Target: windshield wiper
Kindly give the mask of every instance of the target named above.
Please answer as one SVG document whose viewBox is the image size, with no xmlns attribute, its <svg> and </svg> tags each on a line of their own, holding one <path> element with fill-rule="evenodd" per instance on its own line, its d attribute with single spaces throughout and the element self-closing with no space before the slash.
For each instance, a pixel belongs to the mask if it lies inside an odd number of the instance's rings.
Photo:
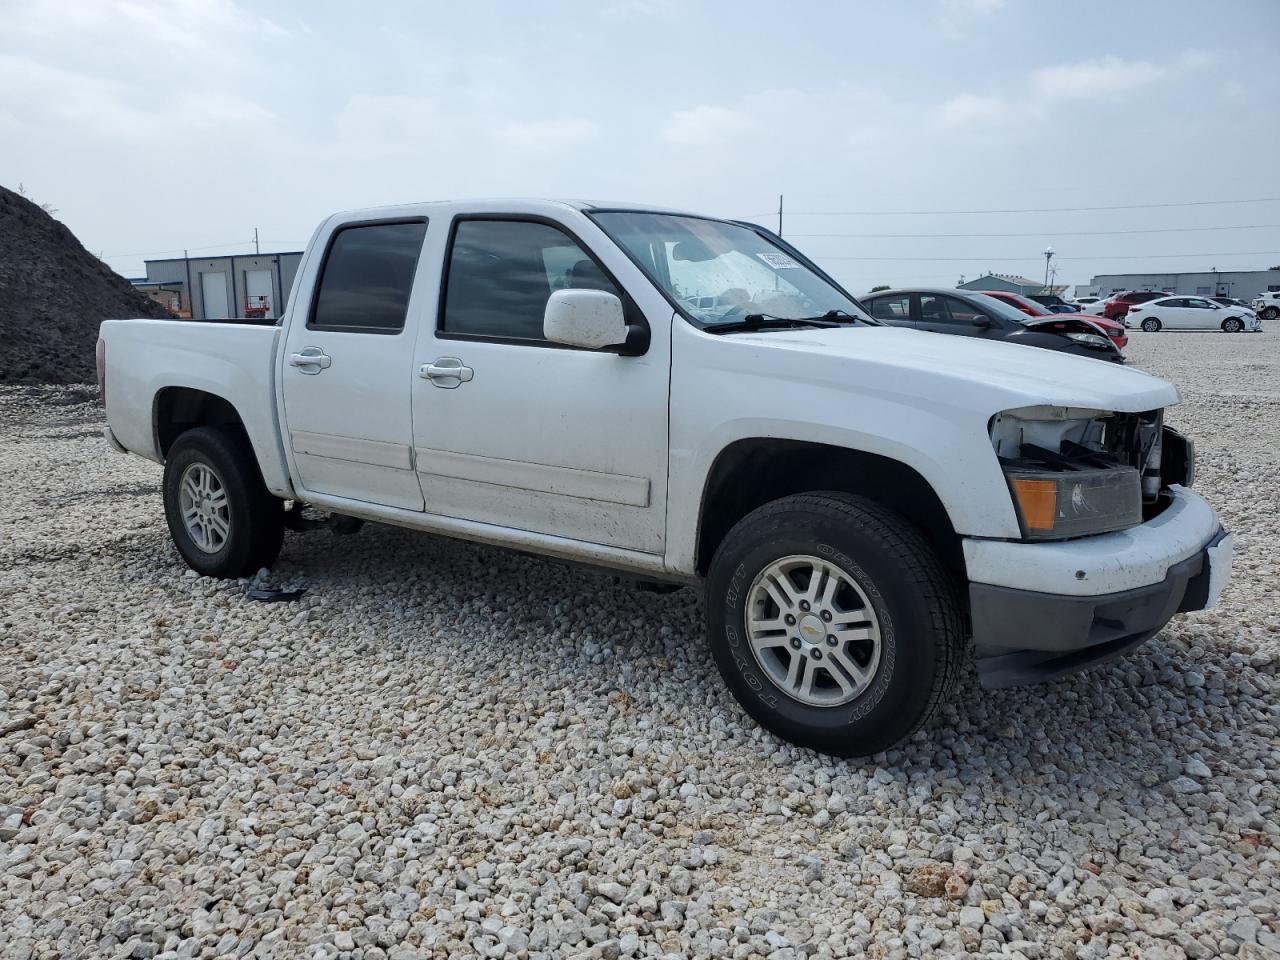
<svg viewBox="0 0 1280 960">
<path fill-rule="evenodd" d="M 819 328 L 828 328 L 840 326 L 838 318 L 857 319 L 843 311 L 832 310 L 820 316 L 791 318 L 762 313 L 753 313 L 745 315 L 741 320 L 716 324 L 710 324 L 705 328 L 710 332 L 720 333 L 733 332 L 746 332 L 770 329 Z"/>
</svg>

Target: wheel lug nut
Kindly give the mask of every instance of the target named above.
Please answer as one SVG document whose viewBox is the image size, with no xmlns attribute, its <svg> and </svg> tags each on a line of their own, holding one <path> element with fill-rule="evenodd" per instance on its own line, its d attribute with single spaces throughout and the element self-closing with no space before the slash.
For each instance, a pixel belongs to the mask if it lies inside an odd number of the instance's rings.
<svg viewBox="0 0 1280 960">
<path fill-rule="evenodd" d="M 827 635 L 826 640 L 827 645 L 833 647 L 837 645 L 838 641 L 836 635 Z"/>
<path fill-rule="evenodd" d="M 790 640 L 790 645 L 793 649 L 800 650 L 802 643 L 800 638 L 796 637 Z"/>
<path fill-rule="evenodd" d="M 784 620 L 787 625 L 794 625 L 796 622 L 796 618 L 790 614 L 786 614 Z"/>
<path fill-rule="evenodd" d="M 821 649 L 815 648 L 811 651 L 811 655 L 813 659 L 818 660 L 822 659 L 823 653 Z"/>
<path fill-rule="evenodd" d="M 825 622 L 829 622 L 832 620 L 832 616 L 831 612 L 827 610 L 823 610 L 820 615 L 822 620 Z"/>
<path fill-rule="evenodd" d="M 801 601 L 799 605 L 801 610 L 806 612 L 810 610 L 810 604 L 806 601 Z"/>
</svg>

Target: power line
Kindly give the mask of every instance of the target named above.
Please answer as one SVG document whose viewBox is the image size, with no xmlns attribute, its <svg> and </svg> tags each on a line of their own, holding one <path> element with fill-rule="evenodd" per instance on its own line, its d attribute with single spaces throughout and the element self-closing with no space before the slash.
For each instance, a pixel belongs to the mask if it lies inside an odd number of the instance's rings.
<svg viewBox="0 0 1280 960">
<path fill-rule="evenodd" d="M 1041 261 L 1041 256 L 1008 256 L 980 254 L 961 257 L 870 257 L 814 255 L 813 259 L 822 260 L 872 261 L 881 262 L 962 262 L 985 261 Z M 1280 254 L 1280 251 L 1257 251 L 1243 252 L 1230 252 L 1182 253 L 1157 255 L 1130 255 L 1116 256 L 1103 254 L 1086 257 L 1054 257 L 1060 260 L 1068 261 L 1133 260 L 1208 257 L 1251 256 L 1272 256 Z"/>
<path fill-rule="evenodd" d="M 1280 202 L 1280 197 L 1268 197 L 1230 200 L 1209 200 L 1119 205 L 1035 208 L 985 209 L 959 210 L 884 210 L 787 212 L 792 216 L 868 216 L 891 215 L 958 215 L 1081 212 L 1189 207 L 1220 205 L 1233 205 L 1270 202 Z M 752 214 L 748 218 L 774 216 L 775 211 L 767 214 Z"/>
<path fill-rule="evenodd" d="M 100 259 L 120 259 L 124 258 L 154 256 L 162 254 L 183 252 L 184 250 L 191 251 L 198 251 L 239 246 L 246 246 L 254 241 L 236 240 L 227 242 L 215 243 L 197 247 L 175 248 L 142 252 L 126 253 L 103 255 Z M 280 245 L 298 245 L 304 241 L 294 241 L 262 240 L 261 243 Z"/>
<path fill-rule="evenodd" d="M 1004 238 L 1027 237 L 1065 237 L 1148 234 L 1258 229 L 1280 229 L 1280 224 L 1264 225 L 1255 225 L 1168 228 L 1164 229 L 1105 230 L 1099 231 L 993 233 L 927 233 L 923 234 L 903 233 L 877 234 L 827 233 L 796 233 L 789 235 L 794 238 L 827 238 L 872 239 L 902 238 L 911 239 L 944 238 Z"/>
</svg>

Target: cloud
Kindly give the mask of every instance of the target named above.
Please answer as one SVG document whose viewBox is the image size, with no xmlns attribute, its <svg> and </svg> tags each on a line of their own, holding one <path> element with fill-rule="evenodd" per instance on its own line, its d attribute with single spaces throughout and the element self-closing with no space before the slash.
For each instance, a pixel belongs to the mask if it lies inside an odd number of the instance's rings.
<svg viewBox="0 0 1280 960">
<path fill-rule="evenodd" d="M 599 6 L 599 15 L 604 18 L 618 20 L 639 18 L 670 17 L 678 11 L 679 7 L 676 0 L 611 0 Z"/>
<path fill-rule="evenodd" d="M 1168 70 L 1146 61 L 1124 60 L 1114 56 L 1101 59 L 1044 68 L 1035 71 L 1031 77 L 1031 89 L 1034 98 L 1039 100 L 1090 99 L 1107 100 L 1120 98 L 1136 90 L 1157 82 L 1168 76 Z"/>
<path fill-rule="evenodd" d="M 942 127 L 984 126 L 988 127 L 1000 125 L 1013 120 L 1014 112 L 1009 103 L 1002 98 L 970 94 L 961 94 L 943 102 L 933 112 L 933 121 Z"/>
<path fill-rule="evenodd" d="M 40 37 L 66 39 L 68 34 L 78 34 L 101 40 L 103 36 L 119 33 L 131 46 L 141 44 L 160 55 L 167 51 L 182 51 L 188 54 L 225 55 L 225 44 L 231 37 L 281 38 L 289 32 L 269 18 L 247 10 L 233 0 L 34 0 L 21 6 L 16 14 L 6 19 L 6 27 L 15 32 Z"/>
<path fill-rule="evenodd" d="M 699 146 L 734 139 L 749 132 L 753 125 L 752 120 L 740 106 L 734 107 L 705 105 L 674 111 L 660 132 L 660 137 L 670 143 L 686 146 Z"/>
<path fill-rule="evenodd" d="M 939 0 L 936 24 L 942 32 L 951 36 L 960 36 L 968 33 L 976 23 L 994 16 L 1005 6 L 1006 0 Z"/>
<path fill-rule="evenodd" d="M 549 153 L 580 145 L 597 137 L 600 128 L 594 121 L 580 117 L 562 117 L 547 120 L 521 121 L 511 122 L 497 128 L 498 137 L 518 149 L 531 152 Z"/>
</svg>

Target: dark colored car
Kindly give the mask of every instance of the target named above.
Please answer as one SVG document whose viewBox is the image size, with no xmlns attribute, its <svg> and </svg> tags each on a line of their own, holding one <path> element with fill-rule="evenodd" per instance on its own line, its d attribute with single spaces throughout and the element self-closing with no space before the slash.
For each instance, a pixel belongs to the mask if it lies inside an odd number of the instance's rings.
<svg viewBox="0 0 1280 960">
<path fill-rule="evenodd" d="M 1129 291 L 1116 295 L 1107 301 L 1103 308 L 1103 316 L 1108 319 L 1122 321 L 1127 314 L 1130 306 L 1169 296 L 1165 291 Z"/>
<path fill-rule="evenodd" d="M 1223 296 L 1214 296 L 1209 299 L 1225 307 L 1237 307 L 1252 310 L 1251 304 L 1240 299 Z"/>
<path fill-rule="evenodd" d="M 1040 294 L 1036 295 L 1028 295 L 1027 298 L 1039 304 L 1052 313 L 1077 313 L 1082 311 L 1078 305 L 1068 303 L 1059 296 L 1050 294 Z"/>
<path fill-rule="evenodd" d="M 962 290 L 921 288 L 881 291 L 861 298 L 861 302 L 874 319 L 887 324 L 935 332 L 1005 341 L 1124 363 L 1120 350 L 1090 318 L 1079 315 L 1030 316 L 997 298 Z"/>
<path fill-rule="evenodd" d="M 1028 297 L 1008 291 L 979 291 L 985 295 L 995 298 L 1032 317 L 1045 317 L 1054 316 L 1057 312 Z M 1091 314 L 1087 319 L 1099 328 L 1114 342 L 1117 347 L 1123 349 L 1128 343 L 1127 331 L 1122 323 Z"/>
</svg>

